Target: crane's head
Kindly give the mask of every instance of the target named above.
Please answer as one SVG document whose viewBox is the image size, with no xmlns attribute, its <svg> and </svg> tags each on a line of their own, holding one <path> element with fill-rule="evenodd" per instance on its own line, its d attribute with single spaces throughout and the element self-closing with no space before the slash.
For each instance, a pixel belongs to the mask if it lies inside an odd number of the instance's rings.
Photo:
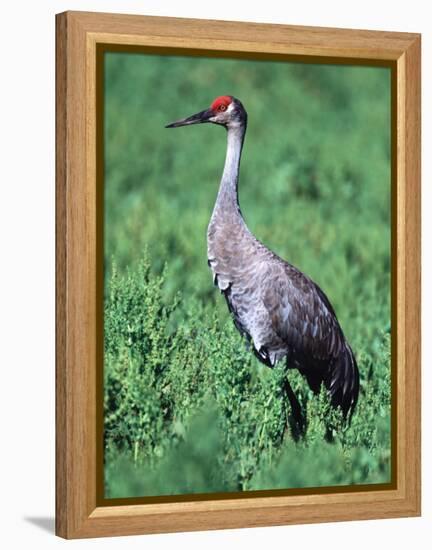
<svg viewBox="0 0 432 550">
<path fill-rule="evenodd" d="M 209 108 L 196 114 L 169 124 L 165 128 L 172 128 L 189 125 L 203 123 L 212 123 L 222 125 L 228 129 L 232 127 L 245 126 L 247 121 L 247 114 L 241 102 L 232 96 L 225 95 L 217 97 L 212 103 Z"/>
</svg>

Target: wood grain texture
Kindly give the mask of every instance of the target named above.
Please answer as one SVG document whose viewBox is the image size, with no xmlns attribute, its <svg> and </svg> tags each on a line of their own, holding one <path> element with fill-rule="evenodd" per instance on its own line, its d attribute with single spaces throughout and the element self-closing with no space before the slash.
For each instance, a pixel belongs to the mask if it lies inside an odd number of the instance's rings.
<svg viewBox="0 0 432 550">
<path fill-rule="evenodd" d="M 78 21 L 84 30 L 90 33 L 98 34 L 101 42 L 129 44 L 166 45 L 173 47 L 216 49 L 257 52 L 300 54 L 357 58 L 397 60 L 416 37 L 415 34 L 327 28 L 321 27 L 303 27 L 275 24 L 244 23 L 228 21 L 216 21 L 193 19 L 173 18 L 81 12 L 68 12 L 69 16 Z"/>
<path fill-rule="evenodd" d="M 89 75 L 86 65 L 86 35 L 78 22 L 72 18 L 62 15 L 57 17 L 57 47 L 58 55 L 57 92 L 57 152 L 58 156 L 57 173 L 57 276 L 58 302 L 57 333 L 62 336 L 57 341 L 57 428 L 56 432 L 57 444 L 57 473 L 56 530 L 59 535 L 66 537 L 78 532 L 95 507 L 95 367 L 96 323 L 95 310 L 96 214 L 94 197 L 95 191 L 95 179 L 89 177 L 87 160 L 93 158 L 87 140 L 91 133 L 88 128 L 87 110 L 92 104 L 85 100 L 90 97 L 87 85 Z"/>
<path fill-rule="evenodd" d="M 56 531 L 59 536 L 70 538 L 316 522 L 419 515 L 420 511 L 420 36 L 415 34 L 302 27 L 74 12 L 57 15 L 56 96 L 57 100 L 56 199 L 56 430 Z M 394 63 L 396 77 L 397 161 L 394 166 L 396 173 L 396 239 L 393 251 L 397 253 L 396 325 L 397 433 L 395 444 L 397 451 L 397 485 L 395 490 L 356 491 L 341 493 L 249 498 L 118 506 L 97 506 L 96 483 L 96 421 L 97 295 L 96 90 L 96 49 L 98 44 L 111 44 L 228 52 L 296 56 L 340 62 L 367 60 L 371 63 Z"/>
<path fill-rule="evenodd" d="M 56 532 L 62 534 L 67 532 L 67 492 L 68 488 L 67 461 L 68 449 L 65 435 L 67 431 L 66 390 L 67 386 L 66 379 L 66 268 L 67 256 L 66 233 L 66 168 L 67 164 L 66 145 L 67 112 L 66 99 L 67 78 L 66 71 L 66 18 L 56 18 L 56 34 L 57 38 L 56 51 Z"/>
<path fill-rule="evenodd" d="M 419 512 L 421 504 L 421 469 L 420 458 L 421 436 L 421 371 L 420 366 L 421 354 L 421 208 L 421 43 L 420 38 L 410 45 L 405 54 L 406 93 L 405 98 L 405 168 L 406 190 L 405 220 L 406 234 L 406 251 L 403 261 L 405 265 L 405 341 L 406 383 L 405 390 L 407 431 L 405 441 L 406 486 L 407 498 Z"/>
</svg>

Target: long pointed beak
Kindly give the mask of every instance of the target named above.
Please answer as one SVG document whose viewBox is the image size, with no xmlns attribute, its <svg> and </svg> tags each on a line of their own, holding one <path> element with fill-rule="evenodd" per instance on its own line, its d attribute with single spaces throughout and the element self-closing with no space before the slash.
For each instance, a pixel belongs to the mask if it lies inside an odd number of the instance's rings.
<svg viewBox="0 0 432 550">
<path fill-rule="evenodd" d="M 210 118 L 215 115 L 211 109 L 208 109 L 188 117 L 171 123 L 165 126 L 167 128 L 174 128 L 182 126 L 210 122 Z"/>
</svg>

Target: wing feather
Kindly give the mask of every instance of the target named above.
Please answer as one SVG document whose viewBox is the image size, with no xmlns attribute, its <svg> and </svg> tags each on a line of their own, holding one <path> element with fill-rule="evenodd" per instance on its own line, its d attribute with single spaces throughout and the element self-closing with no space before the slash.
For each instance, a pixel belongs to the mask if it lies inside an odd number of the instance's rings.
<svg viewBox="0 0 432 550">
<path fill-rule="evenodd" d="M 288 264 L 274 269 L 263 295 L 263 302 L 269 314 L 273 329 L 276 333 L 296 355 L 311 357 L 318 360 L 328 360 L 338 355 L 344 343 L 344 337 L 331 304 L 321 289 L 310 279 L 294 267 Z"/>
</svg>

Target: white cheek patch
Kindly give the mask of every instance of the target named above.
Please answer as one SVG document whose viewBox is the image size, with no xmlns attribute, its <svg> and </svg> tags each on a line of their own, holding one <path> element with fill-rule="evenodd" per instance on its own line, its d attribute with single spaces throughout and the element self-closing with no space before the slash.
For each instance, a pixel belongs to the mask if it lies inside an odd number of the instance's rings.
<svg viewBox="0 0 432 550">
<path fill-rule="evenodd" d="M 234 107 L 234 105 L 232 101 L 228 106 L 225 112 L 229 114 L 230 113 L 233 111 Z"/>
</svg>

